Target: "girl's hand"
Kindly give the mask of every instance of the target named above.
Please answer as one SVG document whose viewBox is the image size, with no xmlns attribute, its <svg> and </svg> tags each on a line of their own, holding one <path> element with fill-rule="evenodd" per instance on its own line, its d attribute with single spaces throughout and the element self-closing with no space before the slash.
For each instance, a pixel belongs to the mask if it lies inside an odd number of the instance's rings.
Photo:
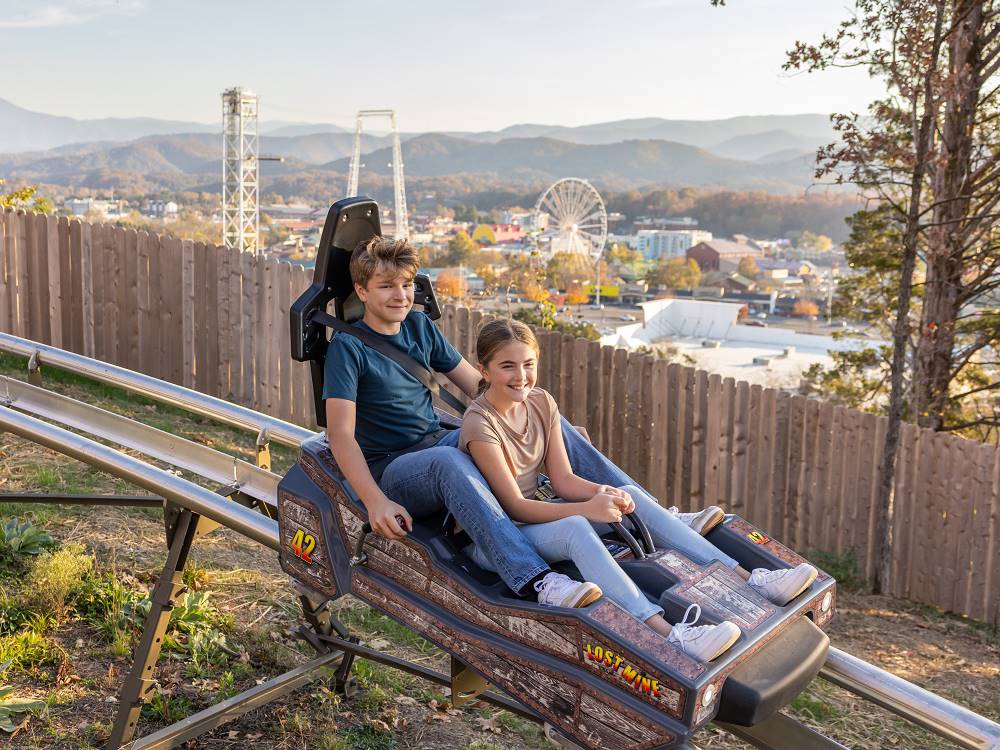
<svg viewBox="0 0 1000 750">
<path fill-rule="evenodd" d="M 631 496 L 624 490 L 606 485 L 599 485 L 598 494 L 609 494 L 620 499 L 618 505 L 623 514 L 632 513 L 635 509 L 635 504 Z"/>
<path fill-rule="evenodd" d="M 607 493 L 599 492 L 590 499 L 582 504 L 582 515 L 589 520 L 596 523 L 617 523 L 622 521 L 622 511 L 619 505 L 621 497 Z"/>
</svg>

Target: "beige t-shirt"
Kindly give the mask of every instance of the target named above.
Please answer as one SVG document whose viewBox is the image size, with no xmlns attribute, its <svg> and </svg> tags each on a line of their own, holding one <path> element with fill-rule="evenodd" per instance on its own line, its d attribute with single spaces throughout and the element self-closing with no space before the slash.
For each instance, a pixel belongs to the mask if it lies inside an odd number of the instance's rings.
<svg viewBox="0 0 1000 750">
<path fill-rule="evenodd" d="M 527 426 L 525 430 L 516 430 L 489 402 L 483 394 L 477 397 L 469 406 L 464 414 L 459 443 L 461 449 L 469 453 L 468 443 L 472 441 L 482 441 L 500 446 L 522 494 L 527 499 L 534 499 L 538 474 L 542 472 L 547 454 L 551 432 L 559 426 L 559 413 L 557 405 L 549 393 L 539 388 L 533 388 L 524 402 L 527 409 Z M 520 418 L 515 421 L 520 425 Z"/>
</svg>

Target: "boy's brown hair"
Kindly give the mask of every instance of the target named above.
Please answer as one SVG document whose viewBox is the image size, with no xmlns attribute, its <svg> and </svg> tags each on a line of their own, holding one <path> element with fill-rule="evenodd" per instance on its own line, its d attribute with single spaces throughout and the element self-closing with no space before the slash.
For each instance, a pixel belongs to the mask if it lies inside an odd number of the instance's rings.
<svg viewBox="0 0 1000 750">
<path fill-rule="evenodd" d="M 396 240 L 377 236 L 360 245 L 353 253 L 350 262 L 350 271 L 353 282 L 366 289 L 369 281 L 376 273 L 383 272 L 406 273 L 411 279 L 419 270 L 419 260 L 416 252 L 406 240 Z"/>
</svg>

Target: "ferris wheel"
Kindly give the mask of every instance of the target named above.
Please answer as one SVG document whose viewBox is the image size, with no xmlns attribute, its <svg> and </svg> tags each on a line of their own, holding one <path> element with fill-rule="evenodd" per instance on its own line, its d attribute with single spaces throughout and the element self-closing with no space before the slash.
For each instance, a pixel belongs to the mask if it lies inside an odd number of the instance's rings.
<svg viewBox="0 0 1000 750">
<path fill-rule="evenodd" d="M 547 241 L 549 252 L 554 253 L 560 252 L 584 255 L 594 263 L 602 256 L 607 239 L 607 214 L 603 200 L 596 190 L 588 181 L 577 178 L 563 178 L 551 185 L 539 198 L 535 206 L 535 227 L 542 230 L 540 237 L 543 242 Z"/>
</svg>

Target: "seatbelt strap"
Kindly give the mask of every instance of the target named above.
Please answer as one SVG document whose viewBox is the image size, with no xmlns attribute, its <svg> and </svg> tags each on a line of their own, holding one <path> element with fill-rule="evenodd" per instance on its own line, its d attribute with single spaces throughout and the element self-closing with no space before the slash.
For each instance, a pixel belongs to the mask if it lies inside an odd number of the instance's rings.
<svg viewBox="0 0 1000 750">
<path fill-rule="evenodd" d="M 466 407 L 461 401 L 448 391 L 441 388 L 439 382 L 428 369 L 406 353 L 362 328 L 349 324 L 321 310 L 315 310 L 310 317 L 310 322 L 319 323 L 334 330 L 360 339 L 364 344 L 392 360 L 430 391 L 432 397 L 444 402 L 459 415 L 464 414 Z"/>
</svg>

